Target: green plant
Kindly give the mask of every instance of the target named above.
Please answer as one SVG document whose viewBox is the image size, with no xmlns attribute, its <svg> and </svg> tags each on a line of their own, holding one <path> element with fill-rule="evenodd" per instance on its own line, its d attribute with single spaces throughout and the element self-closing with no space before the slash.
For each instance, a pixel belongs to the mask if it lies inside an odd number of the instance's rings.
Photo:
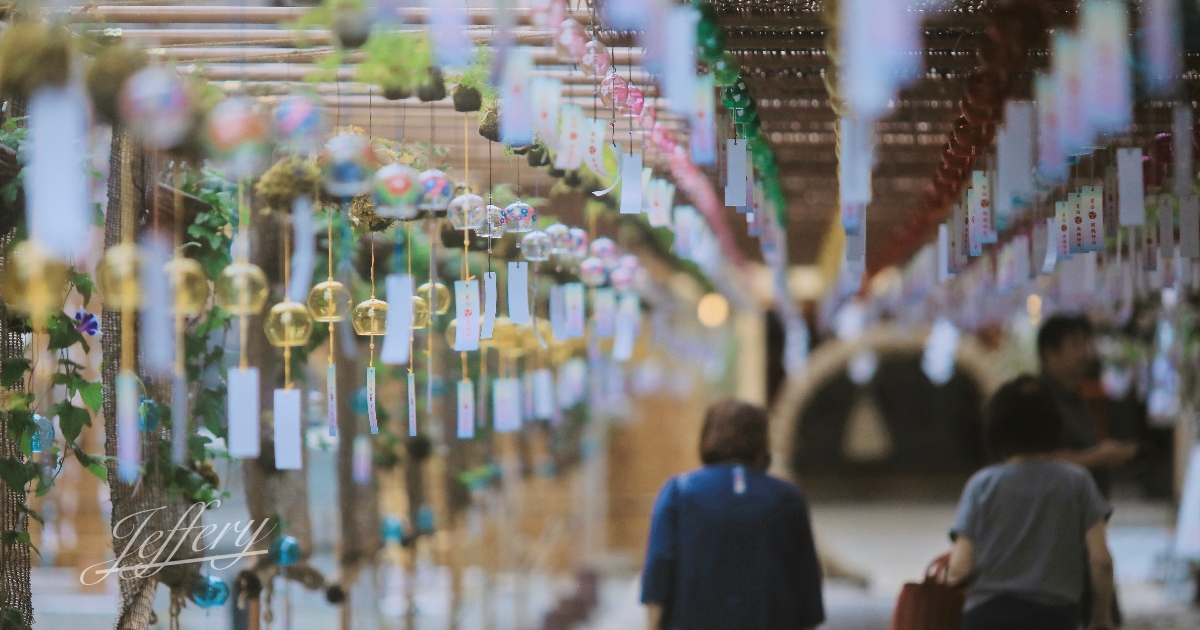
<svg viewBox="0 0 1200 630">
<path fill-rule="evenodd" d="M 409 91 L 416 89 L 425 77 L 426 69 L 431 64 L 431 54 L 428 40 L 423 34 L 407 32 L 384 32 L 380 31 L 373 33 L 363 47 L 365 58 L 355 69 L 355 80 L 379 86 L 385 90 L 398 89 Z"/>
<path fill-rule="evenodd" d="M 491 85 L 490 77 L 493 60 L 493 53 L 490 47 L 481 44 L 477 49 L 475 56 L 470 65 L 460 73 L 451 73 L 448 79 L 460 86 L 477 90 L 482 98 L 482 108 L 486 109 L 498 105 L 499 100 L 497 87 Z"/>
</svg>

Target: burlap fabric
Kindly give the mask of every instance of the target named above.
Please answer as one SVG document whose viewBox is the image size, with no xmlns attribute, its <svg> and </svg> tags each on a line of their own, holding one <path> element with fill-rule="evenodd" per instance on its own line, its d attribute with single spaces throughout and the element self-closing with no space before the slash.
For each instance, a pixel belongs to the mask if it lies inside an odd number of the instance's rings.
<svg viewBox="0 0 1200 630">
<path fill-rule="evenodd" d="M 13 609 L 20 611 L 28 623 L 33 623 L 30 583 L 30 548 L 21 544 L 6 547 L 0 544 L 0 610 Z M 0 531 L 28 531 L 29 517 L 19 510 L 19 506 L 24 504 L 26 497 L 13 491 L 5 484 L 0 484 Z M 6 308 L 0 302 L 0 359 L 23 356 L 24 344 L 20 332 L 12 330 Z M 8 437 L 7 414 L 0 414 L 0 457 L 7 458 L 16 457 L 23 458 L 16 443 Z M 12 237 L 9 233 L 0 238 L 0 251 L 5 250 Z M 6 258 L 0 253 L 0 278 L 5 270 Z M 20 384 L 13 389 L 22 389 Z"/>
</svg>

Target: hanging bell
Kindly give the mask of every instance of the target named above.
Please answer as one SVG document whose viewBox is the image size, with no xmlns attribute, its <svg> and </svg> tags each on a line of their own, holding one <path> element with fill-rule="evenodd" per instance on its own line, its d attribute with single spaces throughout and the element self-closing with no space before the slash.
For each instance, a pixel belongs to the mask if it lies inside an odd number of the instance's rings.
<svg viewBox="0 0 1200 630">
<path fill-rule="evenodd" d="M 494 205 L 488 205 L 486 208 L 486 217 L 484 222 L 476 231 L 477 235 L 485 238 L 494 239 L 499 239 L 505 234 L 507 226 L 507 215 L 503 209 Z"/>
<path fill-rule="evenodd" d="M 398 516 L 389 514 L 382 519 L 381 526 L 381 536 L 384 543 L 392 542 L 399 544 L 403 542 L 404 536 L 404 532 L 403 523 Z"/>
<path fill-rule="evenodd" d="M 388 304 L 382 300 L 371 298 L 356 305 L 352 311 L 351 318 L 356 334 L 363 336 L 381 336 L 386 334 L 386 323 L 388 308 Z"/>
<path fill-rule="evenodd" d="M 605 283 L 607 270 L 604 261 L 599 258 L 593 257 L 584 259 L 580 262 L 579 269 L 579 275 L 580 279 L 585 285 L 592 286 L 598 286 Z"/>
<path fill-rule="evenodd" d="M 277 347 L 298 347 L 307 344 L 311 336 L 314 326 L 313 319 L 305 305 L 291 300 L 286 300 L 273 306 L 264 321 L 264 330 L 271 345 Z"/>
<path fill-rule="evenodd" d="M 56 433 L 53 422 L 48 418 L 42 415 L 34 413 L 32 419 L 37 427 L 30 437 L 30 452 L 37 453 L 50 449 L 55 439 Z"/>
<path fill-rule="evenodd" d="M 415 169 L 400 163 L 392 163 L 378 170 L 375 175 L 372 194 L 376 207 L 376 213 L 383 216 L 406 220 L 415 218 L 418 214 L 417 203 L 420 197 L 420 188 L 418 184 L 419 175 Z"/>
<path fill-rule="evenodd" d="M 536 262 L 545 261 L 549 259 L 553 250 L 551 238 L 546 232 L 539 230 L 534 230 L 525 235 L 522 239 L 521 244 L 522 253 L 525 259 L 529 261 Z"/>
<path fill-rule="evenodd" d="M 414 295 L 412 298 L 412 328 L 416 329 L 427 327 L 430 317 L 430 313 L 428 303 L 424 298 Z"/>
<path fill-rule="evenodd" d="M 713 63 L 712 68 L 714 79 L 714 85 L 717 87 L 728 87 L 733 85 L 739 80 L 740 66 L 740 62 L 734 54 L 726 51 L 722 56 L 720 60 Z"/>
<path fill-rule="evenodd" d="M 724 88 L 723 93 L 723 105 L 728 109 L 739 109 L 744 108 L 746 103 L 750 101 L 749 89 L 744 80 L 740 78 L 729 86 Z"/>
<path fill-rule="evenodd" d="M 183 257 L 177 257 L 167 262 L 163 268 L 168 280 L 169 286 L 174 298 L 175 312 L 186 317 L 197 317 L 205 311 L 209 295 L 209 286 L 207 277 L 202 266 L 194 259 Z"/>
<path fill-rule="evenodd" d="M 454 188 L 453 184 L 447 175 L 440 170 L 430 169 L 420 173 L 418 177 L 418 187 L 420 196 L 418 202 L 418 208 L 425 211 L 436 212 L 444 212 L 451 200 Z"/>
<path fill-rule="evenodd" d="M 450 203 L 447 210 L 447 217 L 455 230 L 477 230 L 482 227 L 487 215 L 487 210 L 483 200 L 480 196 L 468 192 L 455 197 Z"/>
<path fill-rule="evenodd" d="M 424 299 L 427 305 L 431 303 L 436 305 L 435 311 L 437 315 L 444 315 L 450 310 L 451 296 L 449 289 L 441 283 L 436 283 L 433 285 L 434 293 L 434 301 L 430 303 L 430 293 L 431 285 L 427 282 L 418 287 L 416 291 L 416 295 Z"/>
<path fill-rule="evenodd" d="M 264 272 L 256 265 L 249 263 L 235 263 L 227 266 L 214 285 L 214 299 L 218 306 L 232 314 L 241 316 L 255 315 L 261 312 L 269 296 L 269 286 Z"/>
<path fill-rule="evenodd" d="M 550 238 L 551 248 L 551 253 L 555 255 L 569 253 L 569 227 L 561 223 L 554 223 L 546 228 L 544 231 Z"/>
<path fill-rule="evenodd" d="M 190 592 L 191 598 L 200 608 L 210 608 L 222 606 L 228 599 L 230 591 L 228 584 L 219 577 L 211 574 L 199 577 L 192 585 Z"/>
<path fill-rule="evenodd" d="M 351 302 L 351 297 L 349 292 L 341 282 L 334 280 L 329 280 L 313 285 L 306 302 L 314 320 L 320 322 L 334 322 L 343 320 L 350 308 Z"/>
<path fill-rule="evenodd" d="M 98 268 L 97 285 L 102 295 L 105 306 L 111 309 L 118 310 L 126 308 L 135 309 L 139 307 L 141 296 L 140 292 L 141 254 L 137 244 L 125 243 L 110 248 L 105 254 Z"/>
<path fill-rule="evenodd" d="M 219 103 L 210 113 L 206 138 L 209 152 L 216 162 L 219 170 L 231 180 L 259 176 L 267 166 L 272 149 L 271 142 L 271 122 L 262 107 L 253 98 L 236 96 Z"/>
<path fill-rule="evenodd" d="M 697 25 L 697 42 L 698 52 L 697 56 L 699 60 L 708 63 L 720 62 L 725 51 L 726 39 L 725 32 L 715 19 L 706 19 L 702 18 Z"/>
<path fill-rule="evenodd" d="M 326 143 L 318 161 L 325 189 L 332 197 L 346 198 L 369 193 L 372 182 L 379 163 L 377 154 L 369 138 L 360 133 L 343 132 L 333 137 Z"/>
<path fill-rule="evenodd" d="M 0 294 L 8 308 L 33 315 L 35 326 L 40 327 L 49 313 L 62 307 L 64 300 L 64 288 L 68 280 L 70 269 L 66 263 L 51 256 L 33 241 L 27 240 L 15 246 L 9 255 L 4 271 L 3 281 L 0 285 Z"/>
<path fill-rule="evenodd" d="M 580 62 L 580 67 L 586 76 L 597 76 L 602 77 L 607 74 L 611 66 L 611 61 L 607 47 L 601 42 L 597 40 L 591 40 L 585 45 L 584 54 Z"/>
<path fill-rule="evenodd" d="M 301 559 L 301 548 L 299 542 L 294 536 L 288 535 L 281 535 L 273 541 L 268 550 L 268 557 L 277 567 L 287 567 L 297 564 Z"/>
<path fill-rule="evenodd" d="M 518 200 L 508 205 L 505 209 L 507 226 L 506 231 L 514 233 L 523 233 L 531 231 L 535 228 L 537 217 L 537 213 L 535 209 L 528 204 Z"/>
</svg>

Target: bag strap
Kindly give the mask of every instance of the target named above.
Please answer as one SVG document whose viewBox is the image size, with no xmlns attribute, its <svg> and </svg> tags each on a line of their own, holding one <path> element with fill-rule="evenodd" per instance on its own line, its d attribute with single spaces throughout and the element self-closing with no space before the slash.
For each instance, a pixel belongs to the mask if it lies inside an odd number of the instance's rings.
<svg viewBox="0 0 1200 630">
<path fill-rule="evenodd" d="M 925 573 L 925 583 L 945 583 L 947 578 L 950 558 L 950 553 L 948 552 L 935 558 L 927 567 Z"/>
</svg>

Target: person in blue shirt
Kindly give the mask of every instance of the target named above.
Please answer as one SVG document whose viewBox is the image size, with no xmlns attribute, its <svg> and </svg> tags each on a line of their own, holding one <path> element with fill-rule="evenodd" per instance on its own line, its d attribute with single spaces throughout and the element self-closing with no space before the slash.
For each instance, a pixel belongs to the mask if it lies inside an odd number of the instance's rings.
<svg viewBox="0 0 1200 630">
<path fill-rule="evenodd" d="M 765 474 L 770 462 L 767 414 L 762 408 L 735 400 L 723 400 L 712 405 L 707 411 L 700 438 L 701 469 L 670 479 L 661 491 L 653 510 L 649 542 L 643 572 L 641 601 L 648 609 L 649 630 L 799 630 L 816 627 L 825 620 L 821 587 L 822 577 L 814 544 L 807 502 L 797 486 Z"/>
</svg>

